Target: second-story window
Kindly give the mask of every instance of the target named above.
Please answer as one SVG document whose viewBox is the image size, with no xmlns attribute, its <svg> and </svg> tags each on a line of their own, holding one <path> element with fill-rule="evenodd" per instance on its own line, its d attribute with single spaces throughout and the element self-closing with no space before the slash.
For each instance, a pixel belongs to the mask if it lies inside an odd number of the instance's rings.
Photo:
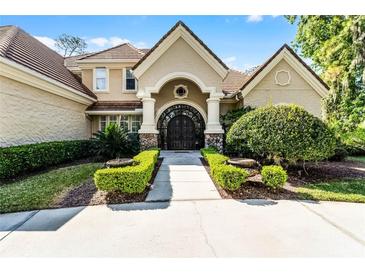
<svg viewBox="0 0 365 274">
<path fill-rule="evenodd" d="M 136 80 L 134 76 L 131 68 L 127 68 L 126 70 L 126 74 L 125 85 L 127 91 L 132 91 L 136 90 Z"/>
<path fill-rule="evenodd" d="M 95 71 L 95 88 L 93 88 L 97 91 L 103 91 L 107 90 L 107 83 L 108 79 L 107 78 L 107 69 L 103 67 L 104 68 L 96 68 Z"/>
</svg>

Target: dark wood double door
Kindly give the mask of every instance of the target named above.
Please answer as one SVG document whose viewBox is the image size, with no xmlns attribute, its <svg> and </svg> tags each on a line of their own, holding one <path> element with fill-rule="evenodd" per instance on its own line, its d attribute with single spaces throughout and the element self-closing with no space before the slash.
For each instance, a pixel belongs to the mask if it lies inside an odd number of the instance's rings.
<svg viewBox="0 0 365 274">
<path fill-rule="evenodd" d="M 168 149 L 173 150 L 191 150 L 196 149 L 196 137 L 195 128 L 193 120 L 189 117 L 184 115 L 178 115 L 170 120 L 168 124 L 167 131 L 167 143 Z"/>
</svg>

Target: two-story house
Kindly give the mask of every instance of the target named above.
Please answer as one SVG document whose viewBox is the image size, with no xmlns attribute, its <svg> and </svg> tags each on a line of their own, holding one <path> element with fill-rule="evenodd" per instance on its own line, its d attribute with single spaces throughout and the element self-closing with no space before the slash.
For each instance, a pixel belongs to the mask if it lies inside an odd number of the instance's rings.
<svg viewBox="0 0 365 274">
<path fill-rule="evenodd" d="M 139 49 L 128 43 L 98 52 L 63 58 L 18 28 L 9 26 L 0 27 L 0 141 L 2 146 L 53 140 L 89 138 L 94 132 L 104 129 L 108 123 L 117 123 L 130 132 L 138 133 L 142 148 L 158 146 L 164 149 L 196 149 L 211 145 L 221 146 L 223 142 L 223 130 L 218 118 L 229 110 L 246 105 L 257 107 L 269 104 L 296 103 L 318 117 L 322 116 L 321 100 L 328 94 L 328 87 L 298 56 L 289 46 L 284 45 L 262 65 L 247 73 L 230 69 L 182 22 L 178 22 L 150 49 Z"/>
</svg>

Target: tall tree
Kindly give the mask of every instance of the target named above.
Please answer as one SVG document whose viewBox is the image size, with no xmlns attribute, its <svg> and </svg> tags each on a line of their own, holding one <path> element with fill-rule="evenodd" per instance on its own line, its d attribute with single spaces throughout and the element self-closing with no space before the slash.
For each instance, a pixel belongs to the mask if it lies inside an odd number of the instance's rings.
<svg viewBox="0 0 365 274">
<path fill-rule="evenodd" d="M 296 50 L 300 50 L 302 56 L 312 59 L 314 68 L 319 72 L 324 80 L 330 87 L 330 96 L 326 99 L 325 104 L 327 112 L 327 119 L 330 124 L 345 131 L 351 130 L 365 119 L 365 16 L 285 16 L 291 24 L 297 24 L 297 32 L 293 45 Z"/>
<path fill-rule="evenodd" d="M 87 47 L 85 40 L 79 37 L 66 34 L 61 34 L 56 40 L 56 47 L 63 52 L 63 56 L 66 57 L 72 56 L 74 54 L 84 54 Z"/>
</svg>

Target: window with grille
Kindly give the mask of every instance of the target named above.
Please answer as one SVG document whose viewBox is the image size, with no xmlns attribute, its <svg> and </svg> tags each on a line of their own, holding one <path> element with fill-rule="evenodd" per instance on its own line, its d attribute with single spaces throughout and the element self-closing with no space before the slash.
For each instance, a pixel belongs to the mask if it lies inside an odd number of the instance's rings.
<svg viewBox="0 0 365 274">
<path fill-rule="evenodd" d="M 127 68 L 126 71 L 126 80 L 125 78 L 126 83 L 125 84 L 126 90 L 131 91 L 137 90 L 136 89 L 136 80 L 131 69 L 129 68 Z"/>
<path fill-rule="evenodd" d="M 100 116 L 100 130 L 103 131 L 105 130 L 107 123 L 107 116 Z"/>
<path fill-rule="evenodd" d="M 131 130 L 133 133 L 137 133 L 141 126 L 142 121 L 142 117 L 140 116 L 133 115 L 132 117 L 131 115 L 131 121 L 132 121 L 131 125 Z"/>
<path fill-rule="evenodd" d="M 129 132 L 129 117 L 126 115 L 121 115 L 120 122 L 120 127 L 126 131 L 127 132 Z"/>
<path fill-rule="evenodd" d="M 95 78 L 94 89 L 97 91 L 103 91 L 107 90 L 107 80 L 108 82 L 107 75 L 107 69 L 105 68 L 96 68 L 95 71 Z"/>
<path fill-rule="evenodd" d="M 112 115 L 108 116 L 100 116 L 99 121 L 99 130 L 104 131 L 108 124 L 113 123 L 120 124 L 118 125 L 126 131 L 126 132 L 133 133 L 137 133 L 141 126 L 142 122 L 142 116 L 140 115 Z"/>
</svg>

